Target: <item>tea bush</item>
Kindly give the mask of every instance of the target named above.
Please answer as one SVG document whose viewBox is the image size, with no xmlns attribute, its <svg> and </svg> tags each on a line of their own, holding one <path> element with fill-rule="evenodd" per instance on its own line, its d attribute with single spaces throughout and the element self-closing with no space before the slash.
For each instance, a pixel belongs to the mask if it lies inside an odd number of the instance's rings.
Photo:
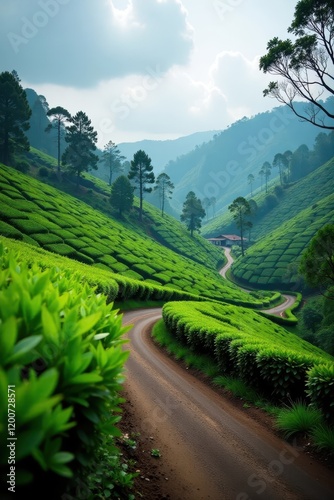
<svg viewBox="0 0 334 500">
<path fill-rule="evenodd" d="M 328 413 L 333 411 L 334 358 L 320 349 L 294 335 L 254 311 L 233 305 L 208 302 L 175 302 L 165 304 L 163 308 L 163 319 L 168 330 L 179 340 L 198 352 L 209 354 L 217 363 L 222 373 L 242 378 L 248 384 L 253 386 L 267 397 L 279 402 L 293 398 L 305 398 L 308 394 L 321 410 Z M 327 362 L 328 368 L 322 368 Z"/>
<path fill-rule="evenodd" d="M 8 251 L 0 244 L 0 431 L 3 438 L 12 437 L 15 444 L 16 459 L 15 464 L 17 489 L 23 494 L 32 483 L 35 498 L 43 487 L 49 488 L 52 482 L 52 490 L 61 492 L 65 485 L 58 477 L 69 478 L 91 464 L 95 451 L 107 437 L 110 445 L 119 433 L 117 427 L 120 398 L 119 393 L 123 379 L 123 368 L 129 352 L 122 349 L 123 335 L 126 330 L 122 325 L 122 318 L 113 307 L 112 303 L 107 305 L 105 296 L 97 293 L 87 283 L 83 285 L 81 276 L 68 270 L 51 267 L 45 270 L 36 264 L 29 267 L 19 255 Z M 0 467 L 2 472 L 8 473 L 8 449 L 4 445 L 0 451 Z M 9 427 L 7 408 L 15 409 L 15 425 Z"/>
</svg>

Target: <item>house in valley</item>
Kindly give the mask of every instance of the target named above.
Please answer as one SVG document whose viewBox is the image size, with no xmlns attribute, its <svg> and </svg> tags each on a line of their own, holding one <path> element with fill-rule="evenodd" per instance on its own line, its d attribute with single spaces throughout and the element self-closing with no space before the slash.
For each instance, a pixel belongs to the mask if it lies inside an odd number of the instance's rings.
<svg viewBox="0 0 334 500">
<path fill-rule="evenodd" d="M 210 238 L 208 238 L 208 241 L 215 245 L 220 246 L 230 247 L 234 245 L 241 245 L 241 237 L 237 235 L 231 234 L 227 234 L 223 235 L 220 235 L 216 237 Z M 243 239 L 245 244 L 248 242 L 248 239 L 244 237 Z"/>
</svg>

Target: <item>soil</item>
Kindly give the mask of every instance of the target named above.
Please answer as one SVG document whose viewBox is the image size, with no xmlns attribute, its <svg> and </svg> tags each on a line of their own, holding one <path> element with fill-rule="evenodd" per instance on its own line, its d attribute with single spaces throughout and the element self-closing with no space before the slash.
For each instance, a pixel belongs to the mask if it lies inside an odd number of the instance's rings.
<svg viewBox="0 0 334 500">
<path fill-rule="evenodd" d="M 135 449 L 130 448 L 121 440 L 118 445 L 127 460 L 134 461 L 133 470 L 139 473 L 134 482 L 134 492 L 136 499 L 155 500 L 167 499 L 174 500 L 175 491 L 182 491 L 183 481 L 179 484 L 175 483 L 174 468 L 165 460 L 164 456 L 154 458 L 151 454 L 152 449 L 159 449 L 159 441 L 149 432 L 145 432 L 141 424 L 141 418 L 136 411 L 136 405 L 132 403 L 130 394 L 125 387 L 123 394 L 126 401 L 122 406 L 122 419 L 119 425 L 121 431 L 136 442 Z M 274 425 L 274 418 L 264 411 L 253 406 L 249 406 L 240 398 L 235 397 L 229 390 L 215 386 L 207 376 L 200 371 L 188 368 L 183 362 L 173 359 L 175 363 L 189 375 L 192 375 L 216 392 L 220 397 L 229 402 L 238 412 L 242 412 L 264 429 L 269 430 L 273 435 L 283 438 Z M 294 446 L 296 446 L 310 459 L 310 463 L 315 463 L 329 471 L 334 471 L 334 456 L 329 456 L 325 453 L 318 452 L 305 437 L 301 436 L 294 440 Z M 162 355 L 168 356 L 167 352 L 155 343 L 155 345 Z M 172 475 L 173 485 L 169 484 Z M 146 335 L 150 335 L 147 330 Z"/>
</svg>

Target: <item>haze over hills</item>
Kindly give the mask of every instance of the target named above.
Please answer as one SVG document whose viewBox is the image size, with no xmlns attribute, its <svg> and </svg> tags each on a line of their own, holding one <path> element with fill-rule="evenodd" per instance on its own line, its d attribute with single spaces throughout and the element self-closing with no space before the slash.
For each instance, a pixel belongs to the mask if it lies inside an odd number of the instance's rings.
<svg viewBox="0 0 334 500">
<path fill-rule="evenodd" d="M 289 150 L 293 151 L 303 144 L 311 148 L 317 135 L 320 133 L 321 129 L 302 121 L 286 106 L 280 106 L 269 112 L 261 113 L 251 118 L 244 118 L 236 122 L 216 136 L 208 143 L 168 164 L 165 171 L 171 178 L 175 185 L 174 195 L 170 205 L 179 212 L 186 195 L 192 189 L 200 199 L 215 197 L 216 201 L 216 212 L 225 210 L 230 202 L 238 196 L 246 196 L 249 192 L 248 175 L 253 174 L 255 178 L 254 190 L 260 185 L 260 179 L 258 174 L 264 162 L 272 163 L 275 155 Z M 272 171 L 272 178 L 279 172 Z M 334 109 L 334 98 L 330 102 Z M 304 107 L 303 103 L 299 103 L 300 108 Z"/>
<path fill-rule="evenodd" d="M 145 151 L 151 158 L 155 173 L 158 174 L 162 171 L 168 162 L 175 160 L 180 156 L 188 153 L 197 147 L 211 140 L 219 131 L 203 131 L 175 139 L 165 140 L 146 140 L 135 142 L 119 143 L 118 147 L 122 155 L 129 161 L 133 159 L 133 155 L 140 149 Z"/>
</svg>

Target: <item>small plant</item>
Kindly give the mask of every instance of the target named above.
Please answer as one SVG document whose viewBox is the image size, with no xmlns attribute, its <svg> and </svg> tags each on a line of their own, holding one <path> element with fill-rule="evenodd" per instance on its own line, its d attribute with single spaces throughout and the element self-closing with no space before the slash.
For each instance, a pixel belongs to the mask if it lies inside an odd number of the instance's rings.
<svg viewBox="0 0 334 500">
<path fill-rule="evenodd" d="M 324 450 L 328 451 L 332 454 L 334 454 L 334 429 L 325 424 L 321 424 L 314 427 L 311 433 L 312 438 L 316 447 L 320 450 Z"/>
<path fill-rule="evenodd" d="M 298 433 L 308 433 L 314 428 L 322 423 L 322 417 L 321 412 L 317 409 L 302 403 L 293 403 L 291 408 L 283 408 L 278 413 L 276 423 L 277 428 L 284 431 L 286 439 Z"/>
<path fill-rule="evenodd" d="M 151 456 L 153 457 L 160 458 L 161 456 L 160 450 L 158 449 L 152 449 L 151 452 Z"/>
</svg>

